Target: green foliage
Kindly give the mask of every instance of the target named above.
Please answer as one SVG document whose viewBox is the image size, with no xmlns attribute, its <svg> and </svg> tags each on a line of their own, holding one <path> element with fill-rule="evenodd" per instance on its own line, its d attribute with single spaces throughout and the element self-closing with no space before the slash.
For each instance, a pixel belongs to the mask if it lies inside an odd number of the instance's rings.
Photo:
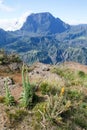
<svg viewBox="0 0 87 130">
<path fill-rule="evenodd" d="M 50 83 L 46 82 L 48 81 L 44 81 L 40 84 L 39 88 L 41 92 L 43 95 L 47 95 L 51 94 L 54 95 L 58 92 L 58 88 L 54 86 Z"/>
<path fill-rule="evenodd" d="M 80 127 L 82 128 L 80 129 L 87 129 L 87 102 L 86 105 L 85 103 L 86 107 L 83 106 L 83 102 L 77 107 L 77 111 L 75 111 L 73 116 L 74 118 L 73 117 L 73 122 Z"/>
<path fill-rule="evenodd" d="M 58 66 L 57 68 L 57 65 L 54 69 L 53 67 L 51 71 L 52 71 L 52 72 L 57 74 L 58 75 L 62 78 L 63 78 L 63 79 L 65 82 L 65 86 L 69 87 L 70 86 L 82 86 L 80 85 L 85 86 L 87 86 L 87 74 L 83 73 L 85 72 L 79 71 L 75 71 L 63 66 L 62 64 L 62 66 Z"/>
<path fill-rule="evenodd" d="M 27 69 L 23 64 L 22 71 L 22 78 L 23 88 L 23 92 L 20 99 L 21 101 L 21 105 L 26 108 L 31 108 L 33 104 L 31 103 L 33 103 L 33 99 L 35 94 L 33 88 L 30 84 L 28 74 Z"/>
<path fill-rule="evenodd" d="M 85 73 L 83 71 L 79 71 L 78 74 L 81 78 L 83 77 L 84 78 L 85 77 Z"/>
<path fill-rule="evenodd" d="M 10 126 L 14 128 L 14 127 L 24 119 L 24 117 L 28 115 L 28 112 L 24 110 L 20 109 L 18 109 L 13 111 L 7 110 L 6 111 L 6 112 L 8 119 L 10 123 Z"/>
<path fill-rule="evenodd" d="M 1 65 L 7 63 L 7 55 L 6 55 L 4 50 L 2 48 L 0 51 L 0 63 Z"/>
<path fill-rule="evenodd" d="M 40 89 L 42 94 L 48 94 L 50 91 L 49 84 L 46 82 L 42 82 L 40 85 Z"/>
<path fill-rule="evenodd" d="M 8 55 L 9 62 L 15 62 L 20 63 L 21 61 L 20 57 L 16 54 L 12 54 Z"/>
<path fill-rule="evenodd" d="M 0 50 L 0 63 L 1 65 L 6 64 L 12 63 L 15 62 L 20 63 L 21 61 L 20 57 L 16 54 L 7 54 L 5 50 L 1 49 Z"/>
<path fill-rule="evenodd" d="M 9 88 L 8 90 L 7 80 L 5 83 L 5 92 L 6 90 L 5 97 L 5 104 L 9 106 L 15 105 L 15 100 L 13 96 L 11 94 Z"/>
<path fill-rule="evenodd" d="M 64 113 L 65 113 L 70 110 L 70 109 L 72 105 L 71 106 L 71 101 L 70 100 L 66 100 L 64 94 L 63 96 L 64 92 L 64 89 L 62 89 L 58 97 L 57 93 L 55 96 L 49 95 L 51 96 L 48 96 L 47 106 L 46 104 L 45 108 L 45 112 L 43 114 L 43 112 L 39 110 L 40 114 L 41 112 L 42 118 L 43 119 L 41 123 L 42 124 L 46 127 L 48 121 L 49 124 L 49 122 L 53 123 L 57 125 L 60 125 L 58 124 L 62 125 L 63 124 L 62 120 L 63 122 L 63 117 L 61 116 L 63 112 Z"/>
<path fill-rule="evenodd" d="M 67 98 L 71 100 L 72 101 L 78 100 L 82 99 L 83 94 L 82 93 L 77 91 L 78 90 L 67 90 Z"/>
<path fill-rule="evenodd" d="M 54 95 L 54 96 L 52 95 L 48 96 L 48 100 L 46 100 L 46 103 L 42 110 L 38 108 L 39 110 L 40 115 L 41 113 L 42 119 L 41 124 L 42 128 L 48 129 L 54 126 L 55 128 L 55 125 L 57 130 L 57 128 L 66 130 L 75 129 L 77 128 L 75 127 L 81 128 L 82 130 L 82 128 L 86 129 L 87 127 L 87 102 L 86 98 L 83 93 L 79 92 L 76 90 L 71 90 L 67 89 L 65 92 L 64 88 L 62 88 L 59 94 Z M 41 121 L 41 116 L 40 119 Z"/>
</svg>

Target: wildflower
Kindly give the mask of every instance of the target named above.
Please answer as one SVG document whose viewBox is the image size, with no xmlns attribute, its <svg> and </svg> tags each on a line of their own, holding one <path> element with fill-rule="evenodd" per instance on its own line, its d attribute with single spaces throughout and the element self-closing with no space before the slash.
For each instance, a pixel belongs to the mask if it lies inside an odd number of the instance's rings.
<svg viewBox="0 0 87 130">
<path fill-rule="evenodd" d="M 71 101 L 67 101 L 66 108 L 66 109 L 70 108 L 71 104 Z"/>
<path fill-rule="evenodd" d="M 61 90 L 60 95 L 61 96 L 64 94 L 65 90 L 64 86 Z"/>
</svg>

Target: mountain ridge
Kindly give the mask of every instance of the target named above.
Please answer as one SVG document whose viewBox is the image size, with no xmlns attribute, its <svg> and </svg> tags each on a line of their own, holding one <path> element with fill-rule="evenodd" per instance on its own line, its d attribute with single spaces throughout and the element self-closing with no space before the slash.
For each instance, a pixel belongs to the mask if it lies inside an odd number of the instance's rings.
<svg viewBox="0 0 87 130">
<path fill-rule="evenodd" d="M 83 64 L 87 64 L 87 26 L 86 24 L 82 25 L 73 26 L 66 24 L 61 20 L 57 18 L 56 18 L 49 13 L 35 13 L 37 14 L 33 14 L 29 15 L 27 19 L 28 19 L 24 24 L 20 30 L 14 31 L 5 31 L 1 29 L 0 32 L 0 48 L 3 48 L 11 52 L 18 53 L 23 60 L 28 63 L 31 63 L 39 61 L 45 63 L 55 64 L 66 61 L 73 61 L 78 62 Z"/>
</svg>

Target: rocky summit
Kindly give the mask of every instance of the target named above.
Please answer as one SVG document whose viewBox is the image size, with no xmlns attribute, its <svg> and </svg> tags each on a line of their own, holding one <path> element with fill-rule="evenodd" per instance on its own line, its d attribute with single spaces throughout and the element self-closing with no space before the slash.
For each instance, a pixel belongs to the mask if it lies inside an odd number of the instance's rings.
<svg viewBox="0 0 87 130">
<path fill-rule="evenodd" d="M 29 33 L 45 34 L 51 34 L 60 33 L 65 31 L 69 29 L 70 26 L 69 25 L 64 23 L 63 21 L 58 18 L 56 18 L 49 13 L 47 11 L 46 13 L 42 13 L 32 14 L 31 15 L 27 17 L 26 21 L 21 29 L 23 31 L 27 31 Z"/>
</svg>

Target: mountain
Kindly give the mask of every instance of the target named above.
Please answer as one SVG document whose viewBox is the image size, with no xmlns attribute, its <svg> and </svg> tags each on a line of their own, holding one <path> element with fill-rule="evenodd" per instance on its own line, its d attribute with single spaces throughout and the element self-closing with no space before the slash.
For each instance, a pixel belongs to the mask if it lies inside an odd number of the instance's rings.
<svg viewBox="0 0 87 130">
<path fill-rule="evenodd" d="M 0 45 L 1 47 L 4 43 L 5 45 L 6 40 L 8 37 L 8 33 L 2 29 L 0 29 Z"/>
<path fill-rule="evenodd" d="M 45 12 L 47 13 L 43 13 L 31 14 L 31 15 L 27 17 L 26 21 L 22 27 L 21 29 L 22 31 L 26 31 L 30 33 L 34 33 L 45 34 L 51 34 L 60 33 L 66 31 L 68 29 L 69 29 L 70 26 L 69 25 L 64 23 L 63 21 L 58 18 L 56 18 L 49 13 Z"/>
<path fill-rule="evenodd" d="M 5 47 L 11 43 L 15 42 L 17 39 L 19 37 L 12 32 L 3 30 L 4 29 L 0 29 L 0 48 L 7 48 Z"/>
<path fill-rule="evenodd" d="M 2 29 L 0 29 L 0 48 L 3 48 L 7 50 L 8 51 L 18 53 L 23 60 L 28 63 L 33 63 L 37 61 L 38 61 L 49 64 L 56 64 L 62 62 L 69 61 L 73 61 L 78 62 L 83 64 L 87 64 L 87 24 L 76 25 L 72 26 L 67 24 L 58 18 L 56 18 L 49 13 L 38 13 L 36 14 L 32 14 L 27 17 L 26 21 L 23 25 L 21 29 L 16 31 L 5 31 Z"/>
</svg>

